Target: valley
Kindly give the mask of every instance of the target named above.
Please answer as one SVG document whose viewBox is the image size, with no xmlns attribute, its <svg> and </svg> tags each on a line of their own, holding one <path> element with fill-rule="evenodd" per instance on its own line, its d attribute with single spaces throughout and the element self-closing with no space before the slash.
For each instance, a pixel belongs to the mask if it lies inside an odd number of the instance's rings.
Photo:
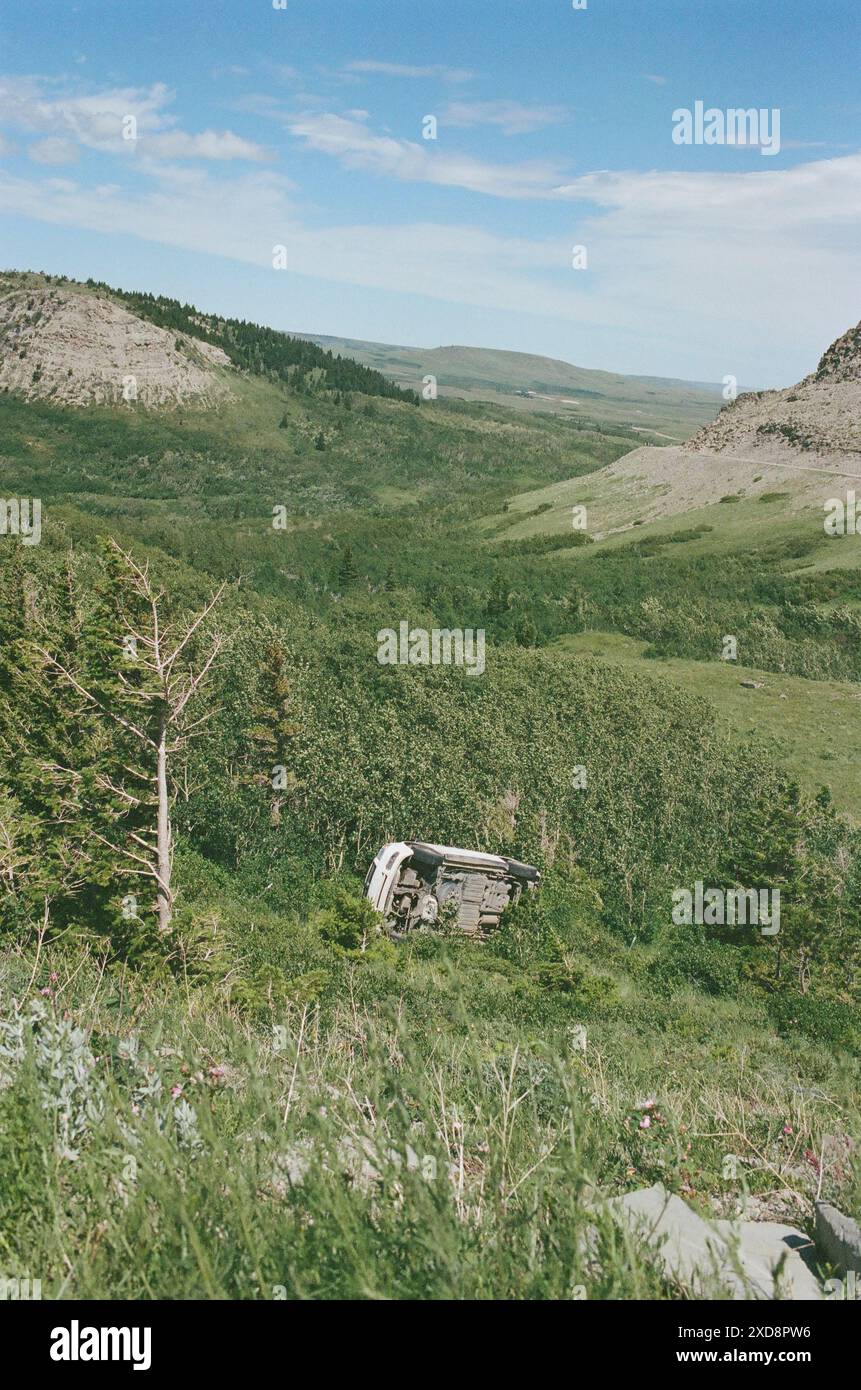
<svg viewBox="0 0 861 1390">
<path fill-rule="evenodd" d="M 97 335 L 89 355 L 67 351 L 43 305 L 54 285 L 7 275 L 5 390 L 0 395 L 0 494 L 40 504 L 39 544 L 0 537 L 1 918 L 11 947 L 0 963 L 0 989 L 30 1001 L 14 1035 L 36 1068 L 33 1092 L 0 1050 L 0 1161 L 32 1175 L 56 1148 L 77 1156 L 45 1186 L 21 1180 L 1 1208 L 17 1249 L 38 1255 L 44 1286 L 92 1296 L 253 1297 L 274 1286 L 290 1297 L 568 1297 L 573 1283 L 597 1297 L 688 1298 L 697 1292 L 603 1227 L 601 1262 L 583 1266 L 584 1192 L 626 1193 L 660 1181 L 708 1218 L 736 1214 L 741 1192 L 724 1159 L 738 1152 L 746 1209 L 756 1219 L 804 1222 L 821 1175 L 808 1158 L 840 1124 L 825 1189 L 849 1210 L 859 1210 L 855 1171 L 839 1157 L 857 1130 L 857 987 L 861 793 L 861 579 L 857 535 L 827 533 L 825 505 L 847 463 L 768 438 L 742 459 L 698 435 L 690 446 L 648 447 L 629 425 L 443 395 L 423 402 L 361 364 L 175 303 L 66 283 L 78 321 L 112 322 L 152 357 L 154 388 L 123 395 L 123 365 Z M 425 931 L 400 944 L 382 934 L 360 885 L 379 845 L 401 838 L 480 847 L 540 865 L 543 887 L 484 942 Z M 170 751 L 170 894 L 157 926 L 151 889 L 136 873 L 155 843 L 147 717 L 160 706 L 141 653 L 154 638 L 140 576 L 155 577 L 159 631 L 189 635 L 184 680 L 194 722 Z M 764 882 L 780 904 L 780 933 L 673 923 L 673 894 L 691 883 L 726 896 Z M 40 1038 L 82 1051 L 87 1077 L 60 1137 L 48 1132 Z M 112 1165 L 116 1124 L 146 1153 L 165 1154 L 180 1183 L 148 1161 L 120 1215 L 114 1186 L 96 1178 Z M 203 355 L 192 393 L 165 399 L 159 374 L 173 352 Z M 66 1012 L 92 1029 L 67 1042 Z M 675 400 L 666 421 L 683 435 L 686 417 Z M 513 1084 L 525 1098 L 514 1119 L 506 1106 Z M 86 1036 L 111 1062 L 102 1078 Z M 58 1222 L 59 1184 L 75 1204 Z M 411 1206 L 387 1201 L 406 1184 Z"/>
<path fill-rule="evenodd" d="M 586 0 L 402 5 L 89 0 L 4 6 L 0 21 L 0 909 L 0 1302 L 16 1301 L 9 1346 L 31 1361 L 94 1359 L 196 1378 L 217 1372 L 224 1342 L 252 1351 L 258 1376 L 282 1373 L 289 1304 L 396 1308 L 564 1302 L 603 1374 L 662 1377 L 682 1363 L 796 1365 L 834 1383 L 857 1352 L 848 1304 L 861 1296 L 861 210 L 856 0 L 766 0 L 728 5 Z"/>
</svg>

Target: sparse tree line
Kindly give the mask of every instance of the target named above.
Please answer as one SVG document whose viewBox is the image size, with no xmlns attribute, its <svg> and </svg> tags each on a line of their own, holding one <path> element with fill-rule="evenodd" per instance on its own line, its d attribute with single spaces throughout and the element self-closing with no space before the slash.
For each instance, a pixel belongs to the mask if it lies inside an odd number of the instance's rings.
<svg viewBox="0 0 861 1390">
<path fill-rule="evenodd" d="M 300 393 L 312 393 L 320 389 L 345 393 L 354 392 L 420 404 L 420 397 L 416 392 L 398 387 L 376 370 L 320 347 L 315 343 L 246 321 L 204 315 L 193 306 L 162 296 L 114 289 L 101 282 L 87 280 L 88 285 L 105 291 L 122 300 L 131 311 L 160 327 L 190 335 L 221 347 L 236 365 L 243 370 L 289 384 Z"/>
</svg>

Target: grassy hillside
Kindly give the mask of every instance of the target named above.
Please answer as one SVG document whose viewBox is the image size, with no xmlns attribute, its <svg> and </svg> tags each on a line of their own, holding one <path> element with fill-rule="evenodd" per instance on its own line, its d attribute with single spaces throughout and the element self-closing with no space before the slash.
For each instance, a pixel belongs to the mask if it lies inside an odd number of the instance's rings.
<svg viewBox="0 0 861 1390">
<path fill-rule="evenodd" d="M 837 806 L 857 821 L 861 818 L 859 791 L 861 784 L 861 691 L 857 683 L 805 679 L 745 666 L 737 662 L 687 660 L 676 657 L 651 658 L 645 655 L 648 643 L 617 634 L 589 630 L 559 640 L 559 648 L 576 656 L 586 656 L 624 668 L 668 680 L 712 703 L 740 743 L 754 735 L 802 784 L 812 790 L 828 785 Z M 761 689 L 742 686 L 743 681 L 756 682 Z"/>
<path fill-rule="evenodd" d="M 736 1213 L 804 1225 L 823 1169 L 823 1195 L 860 1210 L 847 1136 L 860 1137 L 857 1074 L 832 1043 L 813 1043 L 795 1027 L 777 1030 L 760 1001 L 733 988 L 721 997 L 658 967 L 645 950 L 620 948 L 587 918 L 567 926 L 570 959 L 592 962 L 566 989 L 519 960 L 536 936 L 510 929 L 494 949 L 426 937 L 389 955 L 323 959 L 337 979 L 331 1006 L 296 998 L 241 1013 L 210 992 L 72 960 L 59 946 L 45 949 L 34 972 L 31 954 L 6 952 L 0 966 L 0 992 L 20 1003 L 20 1016 L 0 1025 L 0 1140 L 4 1268 L 38 1270 L 45 1298 L 690 1299 L 690 1289 L 661 1280 L 655 1261 L 588 1207 L 598 1194 L 664 1182 L 707 1216 Z M 247 944 L 261 941 L 275 958 L 296 938 L 320 959 L 318 926 L 295 927 L 259 906 L 241 919 Z M 71 1132 L 57 1136 L 58 1096 L 63 1095 Z M 584 1231 L 597 1222 L 601 1242 L 590 1260 Z M 210 914 L 223 928 L 225 905 Z"/>
<path fill-rule="evenodd" d="M 442 395 L 475 401 L 483 400 L 519 411 L 551 413 L 639 431 L 644 436 L 664 436 L 682 440 L 713 420 L 721 405 L 720 387 L 667 379 L 623 375 L 578 367 L 557 359 L 516 352 L 460 346 L 413 348 L 308 334 L 300 335 L 334 353 L 352 358 L 390 377 L 407 389 L 420 390 L 424 376 L 435 375 Z"/>
<path fill-rule="evenodd" d="M 823 497 L 840 492 L 840 478 L 781 472 L 776 491 L 764 463 L 761 473 L 749 465 L 747 493 L 726 493 L 722 500 L 647 519 L 658 489 L 603 472 L 562 481 L 509 499 L 506 509 L 481 521 L 488 547 L 501 556 L 514 549 L 544 551 L 545 564 L 577 594 L 579 633 L 560 639 L 562 648 L 668 678 L 711 701 L 741 741 L 755 733 L 764 739 L 776 760 L 794 771 L 808 789 L 827 786 L 843 810 L 861 820 L 861 780 L 856 749 L 861 745 L 861 666 L 858 661 L 861 578 L 857 537 L 828 538 L 822 526 Z M 586 507 L 592 546 L 571 549 L 573 506 Z M 728 633 L 738 640 L 737 662 L 722 661 L 723 639 Z M 763 690 L 743 690 L 742 679 L 760 681 Z"/>
<path fill-rule="evenodd" d="M 211 409 L 63 408 L 0 397 L 0 493 L 42 499 L 41 544 L 0 539 L 0 1149 L 9 1178 L 0 1195 L 1 1265 L 39 1271 L 49 1293 L 98 1296 L 377 1297 L 686 1297 L 658 1280 L 652 1263 L 609 1231 L 591 1262 L 580 1240 L 591 1198 L 660 1180 L 709 1211 L 805 1220 L 817 1186 L 858 1214 L 860 871 L 857 778 L 860 574 L 801 505 L 748 498 L 596 538 L 571 532 L 571 503 L 619 493 L 606 470 L 637 444 L 633 433 L 455 400 L 422 403 L 335 386 L 314 373 L 251 369 L 256 335 L 245 325 L 246 364 L 230 373 L 232 396 Z M 434 839 L 511 853 L 541 867 L 544 887 L 483 944 L 430 933 L 396 946 L 360 896 L 362 875 L 380 843 L 396 837 Z M 152 846 L 155 759 L 139 728 L 157 729 L 161 699 L 145 660 L 151 611 L 136 580 L 147 566 L 162 633 L 179 634 L 223 581 L 218 604 L 189 635 L 177 678 L 192 683 L 217 656 L 191 706 L 199 732 L 172 749 L 173 917 L 159 931 L 154 889 L 133 858 Z M 724 888 L 764 883 L 783 894 L 780 935 L 673 924 L 673 892 L 698 880 Z M 479 679 L 453 667 L 379 665 L 377 633 L 399 624 L 486 629 L 486 669 Z M 726 633 L 739 640 L 738 668 L 718 661 Z M 743 692 L 736 682 L 751 670 L 764 688 Z"/>
</svg>

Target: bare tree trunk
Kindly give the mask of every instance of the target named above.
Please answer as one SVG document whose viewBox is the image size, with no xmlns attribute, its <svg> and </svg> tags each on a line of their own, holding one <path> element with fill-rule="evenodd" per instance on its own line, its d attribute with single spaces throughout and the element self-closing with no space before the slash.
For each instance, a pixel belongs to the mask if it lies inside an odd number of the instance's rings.
<svg viewBox="0 0 861 1390">
<path fill-rule="evenodd" d="M 171 827 L 167 775 L 167 717 L 164 713 L 159 722 L 157 749 L 157 904 L 160 931 L 168 931 L 171 923 L 173 902 L 171 890 L 172 850 Z"/>
<path fill-rule="evenodd" d="M 144 601 L 149 611 L 149 621 L 135 627 L 123 616 L 126 632 L 133 640 L 134 654 L 150 683 L 134 689 L 120 676 L 129 696 L 128 713 L 109 708 L 105 701 L 89 690 L 48 651 L 39 647 L 39 652 L 89 704 L 122 727 L 144 749 L 147 757 L 155 752 L 157 813 L 155 853 L 152 844 L 152 824 L 142 834 L 132 833 L 127 843 L 118 845 L 99 837 L 116 855 L 135 865 L 133 872 L 155 880 L 157 887 L 156 907 L 160 932 L 168 932 L 173 918 L 171 797 L 169 789 L 168 761 L 199 732 L 207 714 L 189 723 L 182 718 L 187 705 L 199 692 L 223 645 L 224 637 L 217 633 L 210 639 L 208 653 L 196 672 L 188 662 L 178 661 L 191 640 L 221 598 L 225 587 L 223 583 L 199 612 L 174 631 L 165 649 L 165 629 L 159 607 L 162 595 L 152 588 L 147 566 L 141 567 L 113 541 L 138 598 Z M 134 805 L 140 805 L 138 799 L 111 785 L 108 778 L 107 785 Z"/>
</svg>

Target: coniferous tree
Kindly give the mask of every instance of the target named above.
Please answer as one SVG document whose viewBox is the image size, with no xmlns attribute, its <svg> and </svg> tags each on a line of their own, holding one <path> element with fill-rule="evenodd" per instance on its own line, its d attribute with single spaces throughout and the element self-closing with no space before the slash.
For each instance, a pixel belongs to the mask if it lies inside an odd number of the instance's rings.
<svg viewBox="0 0 861 1390">
<path fill-rule="evenodd" d="M 400 387 L 376 370 L 347 357 L 336 355 L 312 342 L 243 320 L 227 319 L 201 313 L 194 306 L 161 296 L 112 289 L 108 285 L 88 280 L 87 285 L 106 291 L 120 299 L 134 312 L 159 326 L 216 344 L 242 369 L 286 383 L 299 394 L 312 394 L 314 380 L 328 391 L 354 391 L 420 405 L 420 397 L 414 390 Z"/>
<path fill-rule="evenodd" d="M 272 788 L 269 819 L 273 826 L 280 824 L 284 799 L 296 788 L 296 777 L 289 765 L 291 745 L 297 734 L 297 727 L 294 721 L 287 655 L 281 642 L 274 638 L 265 647 L 259 697 L 252 709 L 252 724 L 248 734 L 255 748 L 255 760 L 259 768 L 251 780 Z"/>
<path fill-rule="evenodd" d="M 45 912 L 54 874 L 42 854 L 50 811 L 50 798 L 39 764 L 39 754 L 45 733 L 44 710 L 36 707 L 37 684 L 34 679 L 27 642 L 29 601 L 20 546 L 5 549 L 5 563 L 0 571 L 0 758 L 4 773 L 0 801 L 0 881 L 2 885 L 2 917 L 6 926 L 26 921 L 44 905 Z"/>
<path fill-rule="evenodd" d="M 351 546 L 347 545 L 344 549 L 338 571 L 337 581 L 340 589 L 343 591 L 352 586 L 358 578 L 358 573 L 355 564 Z"/>
<path fill-rule="evenodd" d="M 777 785 L 771 797 L 745 806 L 738 819 L 732 850 L 727 856 L 727 867 L 736 887 L 780 890 L 780 926 L 776 934 L 757 940 L 753 971 L 773 987 L 790 988 L 806 995 L 814 976 L 837 992 L 855 987 L 861 965 L 858 902 L 846 870 L 857 863 L 857 835 L 851 836 L 835 815 L 828 797 L 807 798 L 795 782 Z"/>
<path fill-rule="evenodd" d="M 109 799 L 100 783 L 105 735 L 75 692 L 46 668 L 38 642 L 50 640 L 66 667 L 77 668 L 82 660 L 83 635 L 75 563 L 70 552 L 61 571 L 47 572 L 38 586 L 32 575 L 26 580 L 14 556 L 0 583 L 0 754 L 4 768 L 15 771 L 2 790 L 2 861 L 4 865 L 4 915 L 21 920 L 66 921 L 72 902 L 84 905 L 95 921 L 105 906 L 107 876 L 99 843 L 95 836 L 97 811 L 103 828 L 110 820 Z"/>
<path fill-rule="evenodd" d="M 510 594 L 504 578 L 501 574 L 496 574 L 486 602 L 486 611 L 488 619 L 492 621 L 501 619 L 508 613 L 510 606 Z"/>
</svg>

